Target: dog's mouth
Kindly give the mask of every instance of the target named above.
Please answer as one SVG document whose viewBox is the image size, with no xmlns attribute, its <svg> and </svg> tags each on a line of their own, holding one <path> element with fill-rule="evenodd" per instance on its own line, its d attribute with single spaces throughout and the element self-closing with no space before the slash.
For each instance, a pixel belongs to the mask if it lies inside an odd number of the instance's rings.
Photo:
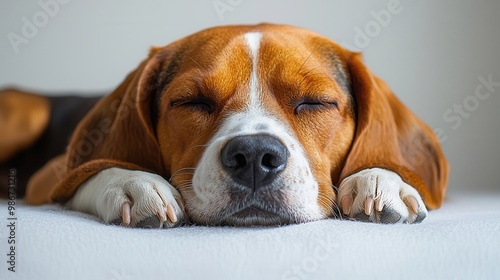
<svg viewBox="0 0 500 280">
<path fill-rule="evenodd" d="M 290 220 L 284 215 L 278 211 L 269 210 L 259 205 L 254 204 L 250 204 L 250 205 L 240 208 L 227 215 L 224 219 L 224 224 L 235 226 L 266 226 L 288 224 L 290 223 Z"/>
<path fill-rule="evenodd" d="M 271 219 L 278 217 L 279 215 L 275 213 L 259 207 L 257 206 L 250 206 L 238 211 L 232 215 L 231 216 L 235 218 L 242 219 L 254 218 Z"/>
</svg>

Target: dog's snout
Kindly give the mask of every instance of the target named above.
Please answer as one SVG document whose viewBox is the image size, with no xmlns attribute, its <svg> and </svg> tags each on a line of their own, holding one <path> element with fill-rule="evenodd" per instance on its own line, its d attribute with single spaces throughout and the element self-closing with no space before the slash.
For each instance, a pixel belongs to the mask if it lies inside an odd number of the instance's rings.
<svg viewBox="0 0 500 280">
<path fill-rule="evenodd" d="M 258 135 L 237 136 L 226 143 L 221 152 L 220 156 L 222 165 L 225 169 L 237 183 L 254 190 L 272 183 L 277 176 L 286 166 L 289 154 L 288 150 L 281 141 L 274 137 L 269 135 L 258 134 Z"/>
</svg>

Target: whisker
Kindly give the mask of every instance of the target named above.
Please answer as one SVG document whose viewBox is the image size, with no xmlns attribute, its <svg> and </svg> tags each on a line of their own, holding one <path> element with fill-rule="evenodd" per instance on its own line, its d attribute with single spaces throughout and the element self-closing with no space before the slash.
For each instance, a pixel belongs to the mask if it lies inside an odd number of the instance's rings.
<svg viewBox="0 0 500 280">
<path fill-rule="evenodd" d="M 201 145 L 196 145 L 191 147 L 191 149 L 198 148 L 199 147 L 203 148 L 209 146 L 209 144 L 203 144 L 205 145 L 199 144 Z"/>
<path fill-rule="evenodd" d="M 192 185 L 192 182 L 190 181 L 188 182 L 184 182 L 173 184 L 172 185 L 176 188 L 183 187 L 187 185 Z"/>
<path fill-rule="evenodd" d="M 204 67 L 203 67 L 195 60 L 190 56 L 187 57 L 201 68 L 204 69 Z"/>
<path fill-rule="evenodd" d="M 323 193 L 319 193 L 319 198 L 321 198 L 325 200 L 331 204 L 329 205 L 323 205 L 327 208 L 332 210 L 334 217 L 334 218 L 338 218 L 341 220 L 343 219 L 340 208 L 337 202 L 331 197 L 330 197 Z M 326 181 L 322 180 L 318 180 L 318 183 L 321 183 L 326 184 L 331 186 L 338 195 L 338 187 Z M 320 201 L 324 204 L 327 203 L 324 201 Z"/>
<path fill-rule="evenodd" d="M 183 184 L 176 186 L 176 187 L 180 189 L 192 188 L 192 184 L 188 183 L 184 184 Z"/>
<path fill-rule="evenodd" d="M 179 185 L 187 183 L 192 183 L 192 181 L 190 180 L 183 180 L 177 183 L 179 184 L 176 185 Z"/>
<path fill-rule="evenodd" d="M 329 204 L 325 203 L 327 202 L 321 201 L 325 207 L 331 209 L 333 214 L 334 218 L 340 218 L 338 219 L 342 220 L 342 215 L 340 214 L 341 212 L 339 207 L 335 200 L 334 200 L 330 197 L 327 196 L 323 194 L 320 194 L 320 198 L 322 198 L 331 203 Z"/>
<path fill-rule="evenodd" d="M 183 184 L 175 186 L 178 190 L 183 189 L 183 190 L 190 189 L 193 187 L 191 183 L 186 183 L 184 184 Z"/>
<path fill-rule="evenodd" d="M 310 58 L 313 54 L 317 48 L 319 46 L 315 46 L 315 47 L 306 59 L 302 64 L 297 71 L 298 74 L 299 72 L 305 64 Z"/>
<path fill-rule="evenodd" d="M 321 66 L 317 66 L 311 69 L 307 72 L 304 75 L 302 79 L 298 85 L 298 88 L 300 88 L 301 84 L 305 81 L 309 74 L 314 70 L 320 67 Z M 316 75 L 318 75 L 321 73 L 317 73 L 312 76 Z"/>
<path fill-rule="evenodd" d="M 177 177 L 183 175 L 194 175 L 194 172 L 184 171 L 186 172 L 179 172 L 173 176 L 172 175 L 172 179 L 173 177 Z"/>
<path fill-rule="evenodd" d="M 186 168 L 181 168 L 176 171 L 172 174 L 171 175 L 169 181 L 171 181 L 174 176 L 180 175 L 182 174 L 178 174 L 180 173 L 178 172 L 190 170 L 194 171 L 195 169 L 196 168 L 188 167 L 184 167 Z M 194 175 L 194 172 L 193 173 Z"/>
<path fill-rule="evenodd" d="M 176 171 L 176 172 L 186 170 L 194 170 L 197 168 L 186 167 L 185 168 L 181 168 Z M 175 175 L 175 172 L 174 173 Z"/>
</svg>

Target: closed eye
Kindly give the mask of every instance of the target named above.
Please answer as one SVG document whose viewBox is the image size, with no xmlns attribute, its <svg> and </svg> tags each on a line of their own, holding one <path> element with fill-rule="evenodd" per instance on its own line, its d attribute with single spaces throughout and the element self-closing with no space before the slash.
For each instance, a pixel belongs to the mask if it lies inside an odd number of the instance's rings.
<svg viewBox="0 0 500 280">
<path fill-rule="evenodd" d="M 170 102 L 171 107 L 184 107 L 192 109 L 198 111 L 205 112 L 209 114 L 213 113 L 215 106 L 215 102 L 207 98 L 202 96 L 197 96 L 199 97 L 174 100 Z"/>
<path fill-rule="evenodd" d="M 324 100 L 308 99 L 304 99 L 300 101 L 299 101 L 295 107 L 294 114 L 298 114 L 306 112 L 314 112 L 324 110 L 334 109 L 338 108 L 338 104 L 337 101 L 331 100 Z"/>
</svg>

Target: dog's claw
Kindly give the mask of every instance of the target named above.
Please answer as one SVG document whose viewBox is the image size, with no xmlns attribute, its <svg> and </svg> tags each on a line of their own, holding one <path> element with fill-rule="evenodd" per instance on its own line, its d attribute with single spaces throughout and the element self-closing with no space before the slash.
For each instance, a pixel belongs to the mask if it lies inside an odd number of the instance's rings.
<svg viewBox="0 0 500 280">
<path fill-rule="evenodd" d="M 419 206 L 417 200 L 412 196 L 408 196 L 406 200 L 406 203 L 414 214 L 418 214 L 419 212 Z"/>
<path fill-rule="evenodd" d="M 341 201 L 342 210 L 345 215 L 349 215 L 350 213 L 353 202 L 353 198 L 351 194 L 344 196 Z"/>
<path fill-rule="evenodd" d="M 167 205 L 167 209 L 166 213 L 170 221 L 174 223 L 177 222 L 177 217 L 175 213 L 175 211 L 172 205 L 170 204 Z"/>
<path fill-rule="evenodd" d="M 376 211 L 381 212 L 383 210 L 384 204 L 383 200 L 379 198 L 380 199 L 376 199 L 375 203 L 375 207 Z"/>
<path fill-rule="evenodd" d="M 158 217 L 160 221 L 161 224 L 166 221 L 167 221 L 167 217 L 166 213 L 167 211 L 166 207 L 163 207 L 163 211 L 159 211 L 158 213 Z"/>
<path fill-rule="evenodd" d="M 122 206 L 122 223 L 125 227 L 126 226 L 130 225 L 131 220 L 131 216 L 130 211 L 131 211 L 131 207 L 129 203 L 124 203 Z"/>
<path fill-rule="evenodd" d="M 373 209 L 374 201 L 372 197 L 370 196 L 366 198 L 364 205 L 365 214 L 369 216 L 371 215 Z"/>
</svg>

